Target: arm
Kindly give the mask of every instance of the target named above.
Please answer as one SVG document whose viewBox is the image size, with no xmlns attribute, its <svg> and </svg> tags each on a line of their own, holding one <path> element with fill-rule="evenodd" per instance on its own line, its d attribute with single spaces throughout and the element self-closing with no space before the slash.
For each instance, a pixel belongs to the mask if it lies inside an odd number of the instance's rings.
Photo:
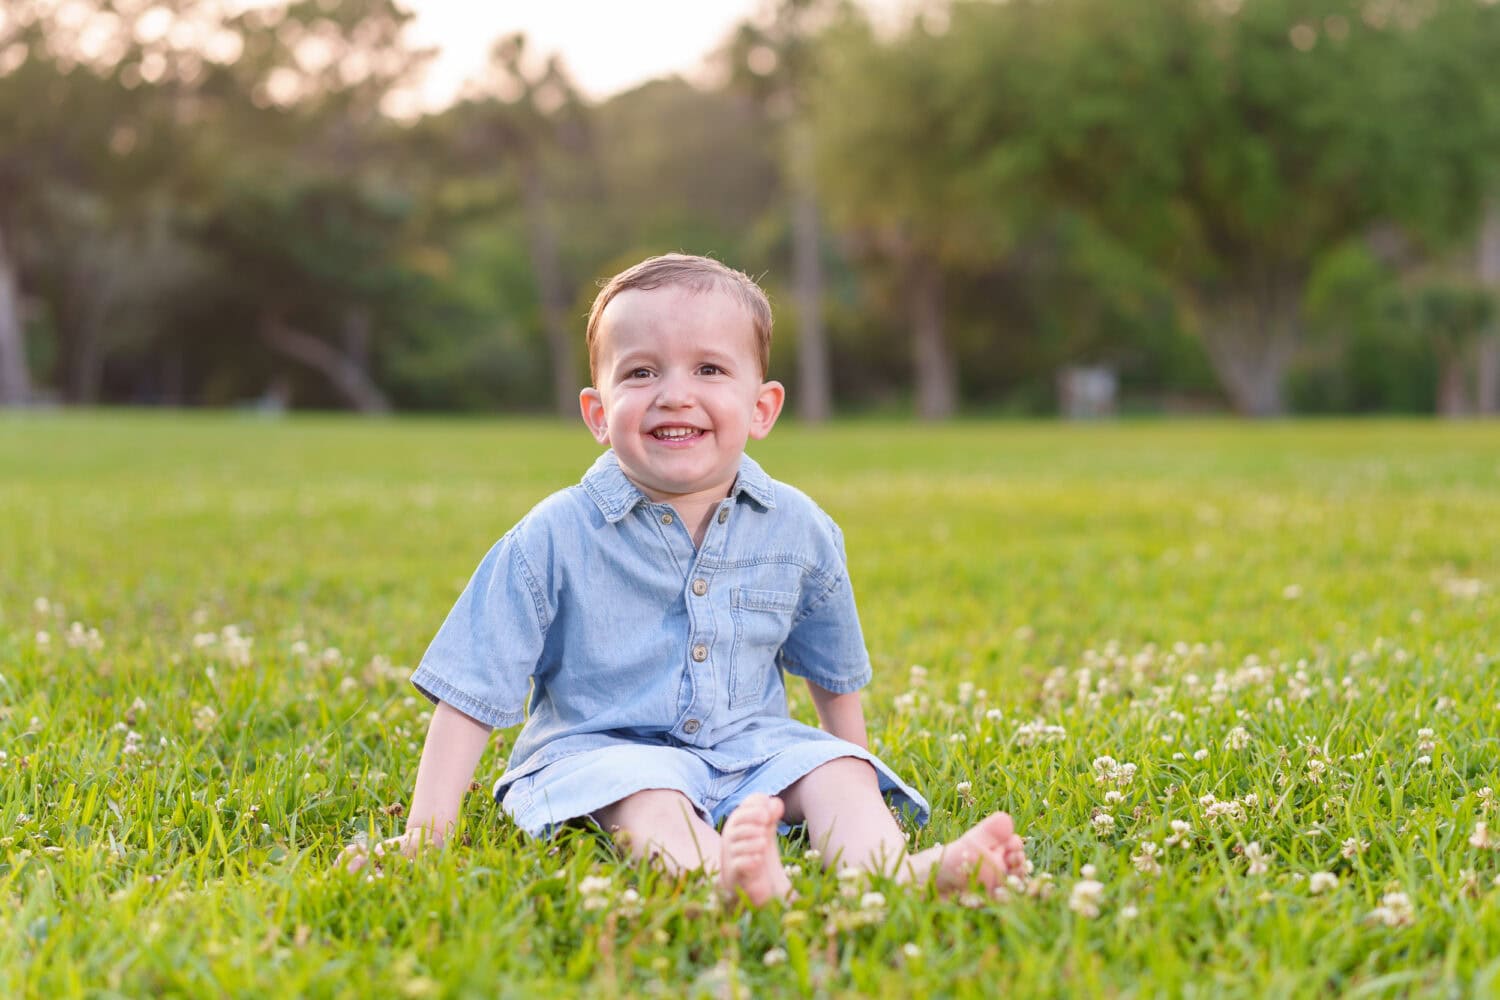
<svg viewBox="0 0 1500 1000">
<path fill-rule="evenodd" d="M 487 745 L 491 729 L 441 701 L 434 710 L 420 760 L 412 803 L 404 834 L 379 843 L 368 851 L 363 843 L 350 844 L 340 855 L 338 864 L 353 872 L 363 867 L 370 852 L 379 857 L 392 850 L 410 858 L 425 845 L 441 846 L 456 824 L 463 796 L 468 789 L 479 760 Z"/>
<path fill-rule="evenodd" d="M 468 789 L 479 760 L 488 743 L 491 728 L 441 702 L 435 708 L 419 764 L 412 804 L 406 827 L 408 835 L 420 830 L 432 844 L 440 846 L 456 823 L 463 796 Z"/>
<path fill-rule="evenodd" d="M 857 691 L 837 695 L 810 681 L 806 682 L 822 728 L 831 734 L 868 750 L 868 740 L 860 696 Z"/>
</svg>

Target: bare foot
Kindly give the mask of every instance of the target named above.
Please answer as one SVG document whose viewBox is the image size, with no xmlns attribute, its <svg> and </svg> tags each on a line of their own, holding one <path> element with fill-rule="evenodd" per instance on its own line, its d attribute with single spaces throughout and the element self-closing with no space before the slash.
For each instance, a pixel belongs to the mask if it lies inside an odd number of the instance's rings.
<svg viewBox="0 0 1500 1000">
<path fill-rule="evenodd" d="M 993 889 L 1011 875 L 1024 875 L 1026 862 L 1021 838 L 1015 834 L 1012 819 L 1006 813 L 992 813 L 950 844 L 936 846 L 910 856 L 908 863 L 911 880 L 918 883 L 933 879 L 940 893 L 946 894 L 966 890 L 973 878 L 988 891 Z"/>
<path fill-rule="evenodd" d="M 777 844 L 777 826 L 785 810 L 781 799 L 758 794 L 749 797 L 734 810 L 726 821 L 721 836 L 722 855 L 719 876 L 721 890 L 730 901 L 737 902 L 742 897 L 756 908 L 774 898 L 784 898 L 790 890 L 790 884 L 782 865 Z"/>
</svg>

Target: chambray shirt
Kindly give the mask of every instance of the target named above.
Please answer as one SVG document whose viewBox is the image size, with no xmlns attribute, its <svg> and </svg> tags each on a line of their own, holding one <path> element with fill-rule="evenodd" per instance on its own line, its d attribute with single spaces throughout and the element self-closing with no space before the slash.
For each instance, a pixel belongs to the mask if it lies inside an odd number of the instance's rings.
<svg viewBox="0 0 1500 1000">
<path fill-rule="evenodd" d="M 606 451 L 577 484 L 543 500 L 488 552 L 440 629 L 411 679 L 422 693 L 494 728 L 526 722 L 495 791 L 498 798 L 511 782 L 569 755 L 625 743 L 658 743 L 687 747 L 726 772 L 754 766 L 799 738 L 826 735 L 788 718 L 783 673 L 802 677 L 833 693 L 850 693 L 872 677 L 837 525 L 803 493 L 768 476 L 749 456 L 743 458 L 732 492 L 719 506 L 699 547 L 671 505 L 652 502 L 623 474 L 612 451 Z"/>
</svg>

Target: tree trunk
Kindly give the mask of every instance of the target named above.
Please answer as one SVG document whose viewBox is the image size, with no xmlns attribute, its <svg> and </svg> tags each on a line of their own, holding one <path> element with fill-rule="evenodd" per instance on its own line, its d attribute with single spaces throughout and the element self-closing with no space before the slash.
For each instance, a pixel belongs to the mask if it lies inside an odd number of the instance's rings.
<svg viewBox="0 0 1500 1000">
<path fill-rule="evenodd" d="M 546 192 L 539 166 L 528 157 L 522 168 L 523 199 L 531 260 L 551 366 L 555 407 L 558 414 L 568 419 L 577 415 L 579 390 L 575 348 L 576 335 L 572 331 L 567 317 L 557 234 L 548 216 Z"/>
<path fill-rule="evenodd" d="M 1482 335 L 1477 352 L 1477 373 L 1476 406 L 1479 413 L 1487 415 L 1500 415 L 1500 328 L 1494 328 Z M 1481 283 L 1491 288 L 1500 296 L 1500 197 L 1487 204 L 1480 235 L 1478 253 L 1478 277 Z"/>
<path fill-rule="evenodd" d="M 370 377 L 365 367 L 320 339 L 289 326 L 274 312 L 267 311 L 262 314 L 260 328 L 262 339 L 272 348 L 322 373 L 339 393 L 359 412 L 372 415 L 388 413 L 391 409 L 388 398 Z"/>
<path fill-rule="evenodd" d="M 1479 343 L 1476 350 L 1476 363 L 1477 371 L 1475 404 L 1477 413 L 1488 416 L 1500 415 L 1500 334 L 1490 332 Z"/>
<path fill-rule="evenodd" d="M 910 320 L 912 331 L 917 416 L 924 420 L 940 420 L 950 418 L 956 413 L 958 394 L 956 367 L 945 333 L 941 270 L 936 262 L 928 258 L 914 257 L 908 267 L 909 281 L 908 285 Z"/>
<path fill-rule="evenodd" d="M 25 354 L 24 327 L 21 311 L 19 269 L 15 260 L 9 253 L 4 231 L 0 229 L 0 407 L 12 407 L 27 404 L 31 393 L 29 375 Z"/>
<path fill-rule="evenodd" d="M 1299 301 L 1301 284 L 1286 276 L 1265 278 L 1250 288 L 1237 288 L 1225 294 L 1198 294 L 1203 322 L 1202 335 L 1210 364 L 1239 415 L 1261 419 L 1280 416 L 1286 412 L 1283 388 L 1287 369 L 1295 354 L 1300 334 Z"/>
<path fill-rule="evenodd" d="M 1467 416 L 1471 412 L 1467 389 L 1467 373 L 1462 352 L 1450 349 L 1440 352 L 1440 375 L 1437 393 L 1437 411 L 1439 415 L 1451 419 Z"/>
<path fill-rule="evenodd" d="M 821 243 L 819 210 L 813 178 L 813 137 L 808 127 L 794 125 L 792 132 L 792 259 L 798 322 L 798 372 L 797 393 L 799 418 L 809 423 L 825 422 L 831 415 L 832 405 L 831 369 L 823 313 L 824 283 L 821 262 Z"/>
</svg>

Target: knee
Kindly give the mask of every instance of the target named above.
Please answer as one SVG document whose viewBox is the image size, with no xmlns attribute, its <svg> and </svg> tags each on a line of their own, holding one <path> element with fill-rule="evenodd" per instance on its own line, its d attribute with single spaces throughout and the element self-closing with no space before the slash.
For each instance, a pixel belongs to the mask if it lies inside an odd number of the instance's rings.
<svg viewBox="0 0 1500 1000">
<path fill-rule="evenodd" d="M 867 792 L 879 793 L 879 781 L 873 765 L 861 758 L 845 756 L 828 761 L 809 772 L 787 789 L 781 795 L 787 806 L 788 815 L 795 823 L 808 820 L 808 807 L 817 802 L 841 797 L 850 792 L 861 795 Z"/>
<path fill-rule="evenodd" d="M 596 820 L 609 832 L 657 826 L 672 819 L 692 818 L 697 812 L 684 794 L 672 789 L 653 788 L 635 792 L 599 810 L 595 815 Z"/>
<path fill-rule="evenodd" d="M 878 787 L 878 778 L 874 767 L 867 761 L 859 757 L 845 756 L 828 761 L 813 770 L 805 777 L 815 779 L 815 784 L 862 785 Z"/>
</svg>

